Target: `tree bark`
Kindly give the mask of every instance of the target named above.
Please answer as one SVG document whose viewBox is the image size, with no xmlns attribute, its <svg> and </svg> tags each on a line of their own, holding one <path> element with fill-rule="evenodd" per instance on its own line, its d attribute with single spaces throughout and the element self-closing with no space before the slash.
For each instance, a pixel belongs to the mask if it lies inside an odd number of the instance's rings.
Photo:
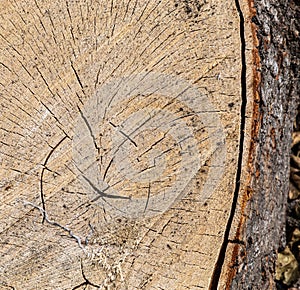
<svg viewBox="0 0 300 290">
<path fill-rule="evenodd" d="M 15 1 L 11 2 L 1 1 L 0 38 L 0 108 L 0 164 L 1 216 L 0 241 L 1 245 L 0 286 L 4 289 L 235 289 L 274 289 L 274 266 L 278 247 L 284 244 L 284 211 L 288 180 L 290 139 L 297 98 L 299 48 L 298 43 L 297 3 L 282 4 L 273 2 L 171 0 L 127 1 Z"/>
<path fill-rule="evenodd" d="M 299 105 L 299 63 L 300 55 L 299 44 L 300 16 L 299 1 L 254 1 L 252 13 L 253 32 L 258 38 L 257 48 L 252 55 L 257 59 L 255 72 L 258 81 L 254 84 L 254 91 L 255 99 L 253 125 L 251 135 L 252 142 L 248 162 L 249 169 L 251 176 L 246 194 L 239 199 L 242 206 L 242 215 L 235 238 L 242 242 L 234 247 L 232 258 L 232 267 L 229 271 L 228 289 L 276 289 L 275 278 L 275 267 L 278 250 L 285 246 L 286 207 L 289 189 L 291 139 L 296 110 Z"/>
</svg>

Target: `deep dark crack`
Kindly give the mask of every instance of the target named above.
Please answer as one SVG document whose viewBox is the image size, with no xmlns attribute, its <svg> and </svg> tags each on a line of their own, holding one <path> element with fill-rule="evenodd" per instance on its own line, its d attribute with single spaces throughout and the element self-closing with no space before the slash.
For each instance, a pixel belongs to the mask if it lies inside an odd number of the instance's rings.
<svg viewBox="0 0 300 290">
<path fill-rule="evenodd" d="M 240 127 L 239 152 L 234 192 L 231 209 L 230 213 L 226 227 L 222 244 L 217 261 L 216 262 L 214 270 L 209 288 L 211 290 L 217 290 L 223 266 L 225 259 L 227 248 L 229 241 L 229 236 L 233 221 L 237 205 L 238 198 L 240 189 L 240 181 L 242 169 L 243 150 L 245 134 L 246 114 L 247 97 L 246 92 L 246 56 L 245 51 L 246 47 L 244 22 L 245 24 L 244 16 L 240 6 L 239 0 L 235 0 L 236 8 L 239 16 L 240 22 L 240 30 L 241 52 L 241 61 L 242 65 L 241 72 L 241 105 L 240 112 L 241 116 Z"/>
<path fill-rule="evenodd" d="M 84 280 L 85 281 L 80 284 L 72 288 L 72 290 L 78 289 L 84 286 L 88 286 L 89 285 L 95 287 L 96 289 L 100 289 L 100 285 L 95 284 L 89 281 L 86 276 L 84 272 L 83 267 L 82 260 L 81 263 L 81 270 L 82 276 Z"/>
</svg>

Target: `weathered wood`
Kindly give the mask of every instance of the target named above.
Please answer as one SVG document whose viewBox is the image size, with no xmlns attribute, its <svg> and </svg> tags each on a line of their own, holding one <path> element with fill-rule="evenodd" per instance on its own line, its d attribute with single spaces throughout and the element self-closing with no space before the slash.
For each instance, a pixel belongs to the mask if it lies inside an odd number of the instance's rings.
<svg viewBox="0 0 300 290">
<path fill-rule="evenodd" d="M 0 1 L 1 16 L 0 23 L 0 106 L 1 218 L 0 241 L 1 245 L 0 284 L 2 288 L 23 289 L 207 289 L 224 288 L 228 280 L 227 267 L 231 265 L 231 242 L 236 243 L 235 230 L 242 210 L 237 203 L 238 194 L 243 196 L 247 182 L 248 153 L 250 149 L 253 102 L 253 44 L 248 3 L 244 1 L 130 1 L 16 1 Z"/>
</svg>

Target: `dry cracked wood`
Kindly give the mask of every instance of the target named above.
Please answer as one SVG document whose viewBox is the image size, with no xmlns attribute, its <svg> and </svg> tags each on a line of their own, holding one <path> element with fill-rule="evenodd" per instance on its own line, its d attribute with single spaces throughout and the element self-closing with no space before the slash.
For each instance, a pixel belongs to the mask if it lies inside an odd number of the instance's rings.
<svg viewBox="0 0 300 290">
<path fill-rule="evenodd" d="M 247 177 L 243 164 L 248 155 L 252 112 L 252 40 L 249 19 L 250 15 L 247 1 L 194 0 L 54 1 L 1 1 L 0 32 L 0 165 L 1 216 L 0 233 L 0 288 L 7 289 L 206 289 L 225 288 L 229 275 L 234 238 L 240 211 L 238 196 L 243 190 Z"/>
</svg>

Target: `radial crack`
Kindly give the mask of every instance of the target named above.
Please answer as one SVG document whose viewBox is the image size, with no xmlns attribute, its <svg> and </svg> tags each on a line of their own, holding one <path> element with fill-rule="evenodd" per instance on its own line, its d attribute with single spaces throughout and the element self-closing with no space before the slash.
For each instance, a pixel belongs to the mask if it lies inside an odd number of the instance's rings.
<svg viewBox="0 0 300 290">
<path fill-rule="evenodd" d="M 84 121 L 88 129 L 93 140 L 94 145 L 97 151 L 99 152 L 100 148 L 97 144 L 96 139 L 96 138 L 93 133 L 92 129 L 87 119 L 84 115 L 79 106 L 77 106 L 78 109 L 82 118 Z"/>
<path fill-rule="evenodd" d="M 71 63 L 71 67 L 73 71 L 80 86 L 82 90 L 83 92 L 84 90 L 84 88 L 77 72 L 74 66 L 72 60 Z"/>
<path fill-rule="evenodd" d="M 149 183 L 148 189 L 147 200 L 145 205 L 144 212 L 146 212 L 148 205 L 150 197 L 151 191 L 151 184 Z"/>
<path fill-rule="evenodd" d="M 135 141 L 131 138 L 130 137 L 130 136 L 125 133 L 121 130 L 118 130 L 118 132 L 119 132 L 126 138 L 136 147 L 138 147 Z M 114 128 L 118 128 L 119 127 L 115 125 L 111 122 L 108 123 L 114 127 Z"/>
<path fill-rule="evenodd" d="M 103 180 L 105 180 L 107 174 L 109 169 L 111 166 L 114 159 L 115 158 L 112 158 L 109 163 L 105 171 L 103 176 Z"/>
</svg>

